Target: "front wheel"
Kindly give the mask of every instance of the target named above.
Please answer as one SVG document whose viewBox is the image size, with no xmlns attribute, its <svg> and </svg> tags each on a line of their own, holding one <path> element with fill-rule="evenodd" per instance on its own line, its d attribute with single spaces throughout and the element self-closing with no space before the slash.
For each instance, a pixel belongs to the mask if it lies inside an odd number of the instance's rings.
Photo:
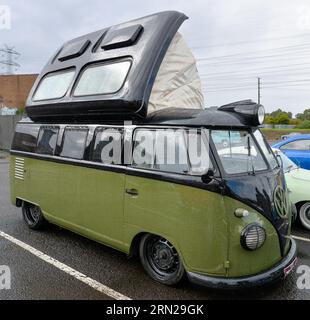
<svg viewBox="0 0 310 320">
<path fill-rule="evenodd" d="M 299 219 L 301 223 L 306 229 L 310 230 L 310 202 L 306 202 L 300 207 L 299 212 Z"/>
<path fill-rule="evenodd" d="M 166 285 L 175 285 L 181 281 L 184 276 L 185 272 L 183 265 L 177 252 L 173 245 L 170 242 L 163 238 L 155 235 L 150 234 L 146 234 L 141 240 L 140 244 L 139 253 L 141 262 L 144 268 L 148 275 L 156 281 Z"/>
<path fill-rule="evenodd" d="M 29 228 L 35 230 L 39 230 L 43 228 L 46 223 L 46 221 L 43 216 L 41 209 L 38 206 L 24 202 L 23 201 L 22 210 L 24 220 Z"/>
</svg>

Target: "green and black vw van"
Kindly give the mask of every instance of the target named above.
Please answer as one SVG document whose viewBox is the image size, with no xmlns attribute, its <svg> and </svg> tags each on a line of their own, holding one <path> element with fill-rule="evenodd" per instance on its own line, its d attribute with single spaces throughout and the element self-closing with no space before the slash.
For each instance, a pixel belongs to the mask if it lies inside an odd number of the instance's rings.
<svg viewBox="0 0 310 320">
<path fill-rule="evenodd" d="M 249 100 L 237 102 L 218 107 L 205 108 L 195 59 L 178 31 L 186 16 L 178 12 L 170 11 L 156 14 L 101 30 L 67 42 L 54 54 L 41 73 L 29 95 L 26 107 L 28 117 L 18 123 L 11 150 L 11 202 L 21 208 L 25 222 L 31 229 L 40 229 L 48 221 L 123 252 L 129 256 L 138 255 L 146 272 L 155 280 L 166 285 L 175 285 L 186 276 L 192 282 L 216 288 L 252 287 L 278 281 L 290 273 L 296 262 L 296 245 L 290 236 L 291 211 L 282 169 L 258 127 L 264 120 L 264 107 Z"/>
</svg>

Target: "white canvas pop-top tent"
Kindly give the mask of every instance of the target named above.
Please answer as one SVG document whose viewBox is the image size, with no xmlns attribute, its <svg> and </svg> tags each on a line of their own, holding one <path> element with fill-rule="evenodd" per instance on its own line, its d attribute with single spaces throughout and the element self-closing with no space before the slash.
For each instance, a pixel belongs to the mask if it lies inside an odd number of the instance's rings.
<svg viewBox="0 0 310 320">
<path fill-rule="evenodd" d="M 176 33 L 176 34 L 167 51 L 159 70 L 154 83 L 149 101 L 148 112 L 149 113 L 162 109 L 172 107 L 183 108 L 200 109 L 204 109 L 204 98 L 202 92 L 201 80 L 200 79 L 196 64 L 196 60 L 180 33 Z"/>
</svg>

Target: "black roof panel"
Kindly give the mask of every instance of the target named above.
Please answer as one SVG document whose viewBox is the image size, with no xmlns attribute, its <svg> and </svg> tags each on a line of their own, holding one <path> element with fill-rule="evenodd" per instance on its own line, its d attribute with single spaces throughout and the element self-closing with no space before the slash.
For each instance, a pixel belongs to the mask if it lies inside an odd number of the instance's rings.
<svg viewBox="0 0 310 320">
<path fill-rule="evenodd" d="M 215 127 L 237 128 L 248 127 L 252 127 L 246 120 L 244 117 L 236 113 L 220 110 L 216 107 L 210 107 L 203 110 L 193 109 L 168 108 L 157 111 L 148 116 L 147 118 L 139 121 L 134 121 L 133 124 L 138 125 L 152 125 L 175 126 Z M 124 123 L 123 122 L 114 120 L 107 121 L 93 118 L 82 121 L 78 120 L 74 124 L 95 124 L 93 125 L 115 124 L 119 125 Z M 34 122 L 27 118 L 23 118 L 20 123 L 30 123 Z M 56 122 L 53 124 L 63 123 L 67 123 L 64 119 L 63 121 Z M 46 123 L 43 120 L 42 123 Z"/>
</svg>

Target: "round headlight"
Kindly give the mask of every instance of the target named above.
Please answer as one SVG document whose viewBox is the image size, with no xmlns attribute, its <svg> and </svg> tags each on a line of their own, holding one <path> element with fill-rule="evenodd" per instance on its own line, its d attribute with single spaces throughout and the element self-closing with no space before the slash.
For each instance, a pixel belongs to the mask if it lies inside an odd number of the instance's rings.
<svg viewBox="0 0 310 320">
<path fill-rule="evenodd" d="M 259 124 L 263 124 L 265 116 L 265 112 L 264 107 L 260 105 L 257 111 L 258 122 Z"/>
<path fill-rule="evenodd" d="M 244 228 L 241 234 L 241 244 L 244 249 L 249 250 L 255 250 L 261 247 L 264 243 L 266 239 L 266 234 L 265 229 L 258 224 L 254 223 L 249 225 Z"/>
</svg>

